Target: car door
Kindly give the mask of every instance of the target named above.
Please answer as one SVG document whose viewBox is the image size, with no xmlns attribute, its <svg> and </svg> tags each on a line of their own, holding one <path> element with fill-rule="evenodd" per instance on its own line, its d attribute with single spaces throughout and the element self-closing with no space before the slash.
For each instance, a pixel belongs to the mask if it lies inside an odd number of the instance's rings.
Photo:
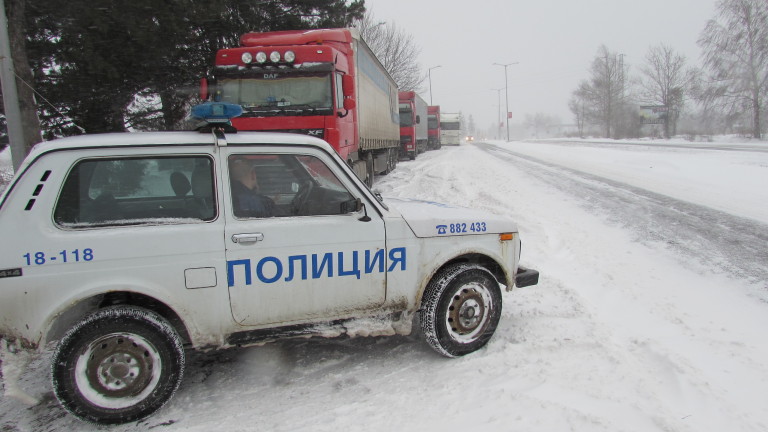
<svg viewBox="0 0 768 432">
<path fill-rule="evenodd" d="M 368 211 L 368 218 L 360 209 L 358 198 L 372 210 L 372 205 L 354 184 L 347 171 L 338 166 L 336 160 L 317 148 L 303 147 L 297 153 L 286 151 L 285 147 L 229 147 L 222 149 L 222 171 L 225 175 L 224 188 L 226 222 L 225 235 L 228 284 L 232 314 L 237 323 L 244 326 L 274 326 L 353 316 L 365 310 L 373 310 L 383 304 L 386 294 L 385 222 L 375 211 Z M 246 208 L 236 208 L 244 203 Z"/>
</svg>

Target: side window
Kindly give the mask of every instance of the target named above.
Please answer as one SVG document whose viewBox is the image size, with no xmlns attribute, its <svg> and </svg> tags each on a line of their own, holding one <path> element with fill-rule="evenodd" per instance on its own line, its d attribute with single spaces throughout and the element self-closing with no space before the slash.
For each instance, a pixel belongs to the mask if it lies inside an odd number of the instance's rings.
<svg viewBox="0 0 768 432">
<path fill-rule="evenodd" d="M 332 215 L 349 213 L 356 210 L 355 199 L 333 173 L 319 158 L 307 155 L 254 154 L 238 154 L 229 157 L 230 179 L 233 213 L 237 219 L 297 216 Z"/>
<path fill-rule="evenodd" d="M 336 73 L 335 78 L 335 91 L 336 105 L 336 109 L 339 110 L 343 109 L 343 105 L 344 97 L 343 93 L 342 74 L 340 73 Z"/>
<path fill-rule="evenodd" d="M 70 171 L 58 199 L 54 212 L 54 221 L 63 227 L 76 228 L 99 226 L 133 225 L 167 223 L 183 223 L 213 220 L 216 214 L 212 161 L 208 156 L 120 158 L 81 160 Z"/>
</svg>

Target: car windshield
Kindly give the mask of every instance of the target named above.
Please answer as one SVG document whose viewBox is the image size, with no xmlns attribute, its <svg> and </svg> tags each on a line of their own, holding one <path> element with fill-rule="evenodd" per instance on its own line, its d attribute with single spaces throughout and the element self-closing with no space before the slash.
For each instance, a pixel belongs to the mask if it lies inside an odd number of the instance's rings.
<svg viewBox="0 0 768 432">
<path fill-rule="evenodd" d="M 329 74 L 309 76 L 279 76 L 272 78 L 247 78 L 221 79 L 220 84 L 222 101 L 239 104 L 247 111 L 254 112 L 267 112 L 304 111 L 312 113 L 332 110 L 332 93 L 331 78 Z"/>
<path fill-rule="evenodd" d="M 441 129 L 444 130 L 459 130 L 460 128 L 460 123 L 456 122 L 442 122 L 441 125 Z"/>
</svg>

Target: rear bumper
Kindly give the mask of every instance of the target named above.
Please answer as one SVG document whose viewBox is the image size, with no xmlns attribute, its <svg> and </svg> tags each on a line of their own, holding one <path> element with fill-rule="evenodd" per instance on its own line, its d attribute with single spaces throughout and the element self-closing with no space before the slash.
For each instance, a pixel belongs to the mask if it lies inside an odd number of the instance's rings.
<svg viewBox="0 0 768 432">
<path fill-rule="evenodd" d="M 519 288 L 530 286 L 538 284 L 539 274 L 537 270 L 530 269 L 523 267 L 519 267 L 517 274 L 515 278 L 515 286 Z"/>
</svg>

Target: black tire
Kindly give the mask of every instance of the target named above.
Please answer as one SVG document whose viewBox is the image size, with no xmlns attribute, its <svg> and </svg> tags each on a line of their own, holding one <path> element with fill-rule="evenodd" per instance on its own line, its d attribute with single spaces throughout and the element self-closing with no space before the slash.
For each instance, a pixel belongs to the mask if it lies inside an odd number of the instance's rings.
<svg viewBox="0 0 768 432">
<path fill-rule="evenodd" d="M 185 357 L 181 339 L 176 331 L 164 318 L 149 310 L 131 306 L 117 306 L 99 310 L 85 318 L 68 331 L 59 343 L 54 353 L 52 363 L 52 384 L 57 398 L 66 410 L 84 421 L 102 424 L 116 424 L 134 421 L 147 417 L 163 406 L 173 395 L 180 385 L 184 371 Z"/>
<path fill-rule="evenodd" d="M 459 263 L 448 266 L 437 273 L 426 288 L 422 301 L 421 326 L 428 344 L 439 353 L 447 357 L 456 357 L 466 355 L 485 346 L 494 333 L 501 315 L 502 304 L 499 284 L 493 275 L 484 267 L 474 264 Z"/>
</svg>

